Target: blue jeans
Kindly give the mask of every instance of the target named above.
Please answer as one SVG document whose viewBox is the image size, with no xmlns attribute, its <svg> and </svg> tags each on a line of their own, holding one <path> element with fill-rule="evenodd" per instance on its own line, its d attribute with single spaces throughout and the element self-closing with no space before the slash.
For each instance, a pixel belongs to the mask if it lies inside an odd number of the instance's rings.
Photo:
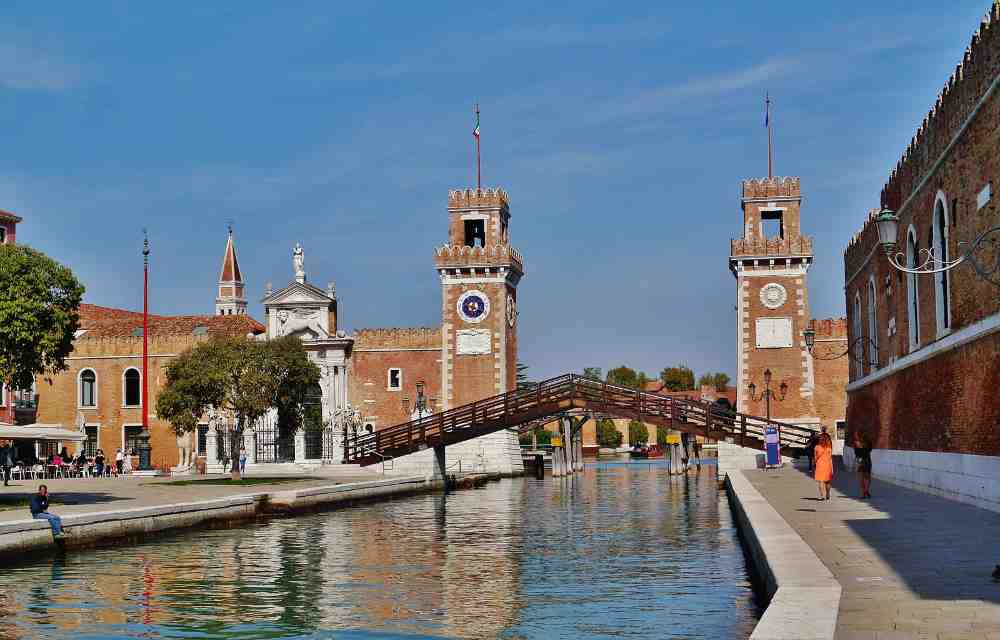
<svg viewBox="0 0 1000 640">
<path fill-rule="evenodd" d="M 62 525 L 60 517 L 46 512 L 42 512 L 34 515 L 34 519 L 41 519 L 48 520 L 54 535 L 60 535 L 62 532 Z"/>
<path fill-rule="evenodd" d="M 245 473 L 245 469 L 247 460 L 246 458 L 241 458 L 239 462 L 240 473 L 243 474 Z"/>
</svg>

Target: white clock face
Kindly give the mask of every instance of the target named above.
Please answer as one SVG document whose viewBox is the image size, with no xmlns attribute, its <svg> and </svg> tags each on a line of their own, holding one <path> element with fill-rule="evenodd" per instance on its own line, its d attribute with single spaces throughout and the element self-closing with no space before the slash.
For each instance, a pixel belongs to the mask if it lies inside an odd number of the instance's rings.
<svg viewBox="0 0 1000 640">
<path fill-rule="evenodd" d="M 490 309 L 490 304 L 488 296 L 483 292 L 475 290 L 471 290 L 462 294 L 458 299 L 457 308 L 460 317 L 465 321 L 471 323 L 479 323 L 488 317 Z"/>
<path fill-rule="evenodd" d="M 759 296 L 762 304 L 769 309 L 776 309 L 782 306 L 787 301 L 787 291 L 783 286 L 777 283 L 768 283 L 761 288 Z"/>
<path fill-rule="evenodd" d="M 512 295 L 508 294 L 507 299 L 506 318 L 509 326 L 512 328 L 516 325 L 517 314 L 516 303 Z"/>
</svg>

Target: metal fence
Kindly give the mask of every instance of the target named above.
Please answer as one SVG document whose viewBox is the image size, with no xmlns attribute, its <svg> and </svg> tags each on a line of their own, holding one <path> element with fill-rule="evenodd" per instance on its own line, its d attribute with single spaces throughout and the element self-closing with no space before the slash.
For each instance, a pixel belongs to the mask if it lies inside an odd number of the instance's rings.
<svg viewBox="0 0 1000 640">
<path fill-rule="evenodd" d="M 335 432 L 333 428 L 327 428 L 320 430 L 312 430 L 308 429 L 304 431 L 305 449 L 305 459 L 339 460 L 344 453 L 338 444 Z"/>
</svg>

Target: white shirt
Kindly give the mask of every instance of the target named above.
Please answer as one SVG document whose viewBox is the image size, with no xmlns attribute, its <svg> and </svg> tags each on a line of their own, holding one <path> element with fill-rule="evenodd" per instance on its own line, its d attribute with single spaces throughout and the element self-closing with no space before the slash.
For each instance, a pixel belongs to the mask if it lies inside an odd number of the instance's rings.
<svg viewBox="0 0 1000 640">
<path fill-rule="evenodd" d="M 123 452 L 119 451 L 116 454 L 116 461 L 122 461 L 124 458 Z"/>
</svg>

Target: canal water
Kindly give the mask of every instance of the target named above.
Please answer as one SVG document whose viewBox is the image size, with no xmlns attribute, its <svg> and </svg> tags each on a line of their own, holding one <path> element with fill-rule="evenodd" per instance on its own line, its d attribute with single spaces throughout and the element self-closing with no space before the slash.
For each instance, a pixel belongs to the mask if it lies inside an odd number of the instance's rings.
<svg viewBox="0 0 1000 640">
<path fill-rule="evenodd" d="M 0 572 L 0 638 L 325 638 L 378 640 L 392 638 L 747 638 L 760 614 L 725 495 L 716 489 L 714 466 L 688 477 L 670 477 L 663 468 L 644 465 L 590 466 L 583 474 L 568 479 L 512 479 L 446 495 L 413 496 L 341 510 L 226 529 L 189 531 L 137 545 L 81 551 Z"/>
</svg>

